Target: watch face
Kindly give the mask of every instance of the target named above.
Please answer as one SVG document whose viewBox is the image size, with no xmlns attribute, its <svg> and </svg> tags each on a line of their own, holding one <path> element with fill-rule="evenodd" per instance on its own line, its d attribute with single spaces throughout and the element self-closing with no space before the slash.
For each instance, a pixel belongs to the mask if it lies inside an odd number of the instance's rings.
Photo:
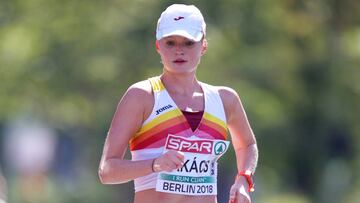
<svg viewBox="0 0 360 203">
<path fill-rule="evenodd" d="M 246 170 L 244 173 L 245 175 L 252 176 L 252 172 L 250 170 Z"/>
</svg>

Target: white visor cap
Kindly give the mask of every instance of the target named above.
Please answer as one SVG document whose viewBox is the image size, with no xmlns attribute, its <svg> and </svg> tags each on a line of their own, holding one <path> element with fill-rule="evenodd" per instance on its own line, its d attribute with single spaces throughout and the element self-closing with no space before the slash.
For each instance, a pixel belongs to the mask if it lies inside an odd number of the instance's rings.
<svg viewBox="0 0 360 203">
<path fill-rule="evenodd" d="M 158 21 L 156 32 L 156 39 L 159 40 L 165 37 L 176 35 L 182 36 L 195 41 L 200 41 L 205 34 L 206 29 L 206 25 L 203 17 L 199 9 L 192 5 L 177 4 L 173 4 L 166 9 L 161 15 Z"/>
</svg>

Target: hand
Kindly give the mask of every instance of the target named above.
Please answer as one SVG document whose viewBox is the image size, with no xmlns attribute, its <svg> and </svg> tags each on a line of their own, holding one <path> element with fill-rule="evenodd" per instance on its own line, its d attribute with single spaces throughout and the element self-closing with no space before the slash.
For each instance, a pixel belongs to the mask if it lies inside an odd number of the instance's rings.
<svg viewBox="0 0 360 203">
<path fill-rule="evenodd" d="M 251 203 L 251 200 L 249 192 L 249 186 L 247 181 L 246 178 L 241 176 L 242 177 L 237 178 L 231 188 L 230 191 L 229 203 Z"/>
<path fill-rule="evenodd" d="M 184 155 L 183 153 L 178 151 L 171 150 L 167 152 L 166 153 L 155 159 L 153 166 L 154 171 L 156 172 L 165 171 L 170 172 L 175 169 L 181 168 L 183 166 L 184 160 Z"/>
</svg>

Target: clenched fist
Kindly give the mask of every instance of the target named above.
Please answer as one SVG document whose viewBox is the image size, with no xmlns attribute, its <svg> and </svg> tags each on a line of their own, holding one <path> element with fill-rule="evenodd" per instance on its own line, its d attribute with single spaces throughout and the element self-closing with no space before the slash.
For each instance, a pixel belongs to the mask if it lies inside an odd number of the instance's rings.
<svg viewBox="0 0 360 203">
<path fill-rule="evenodd" d="M 158 172 L 165 171 L 170 172 L 175 169 L 181 168 L 184 162 L 184 155 L 182 152 L 178 151 L 171 150 L 167 152 L 154 160 L 153 165 L 153 170 L 154 172 Z"/>
</svg>

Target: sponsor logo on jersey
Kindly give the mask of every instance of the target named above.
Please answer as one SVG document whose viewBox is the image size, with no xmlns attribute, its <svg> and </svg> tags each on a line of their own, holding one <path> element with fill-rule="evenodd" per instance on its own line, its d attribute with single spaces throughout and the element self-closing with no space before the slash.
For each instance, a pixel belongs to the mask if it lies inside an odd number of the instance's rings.
<svg viewBox="0 0 360 203">
<path fill-rule="evenodd" d="M 160 108 L 161 109 L 156 110 L 156 115 L 158 115 L 162 112 L 173 107 L 173 106 L 169 104 L 165 106 Z"/>
<path fill-rule="evenodd" d="M 196 140 L 192 140 L 175 136 L 169 135 L 168 139 L 169 139 L 166 146 L 167 149 L 175 150 L 184 152 L 188 152 L 204 154 L 212 154 L 213 145 L 213 141 L 209 140 L 200 139 Z"/>
<path fill-rule="evenodd" d="M 214 147 L 214 149 L 215 155 L 219 155 L 223 153 L 227 150 L 227 146 L 226 146 L 225 142 L 219 141 L 221 142 L 217 142 Z"/>
</svg>

